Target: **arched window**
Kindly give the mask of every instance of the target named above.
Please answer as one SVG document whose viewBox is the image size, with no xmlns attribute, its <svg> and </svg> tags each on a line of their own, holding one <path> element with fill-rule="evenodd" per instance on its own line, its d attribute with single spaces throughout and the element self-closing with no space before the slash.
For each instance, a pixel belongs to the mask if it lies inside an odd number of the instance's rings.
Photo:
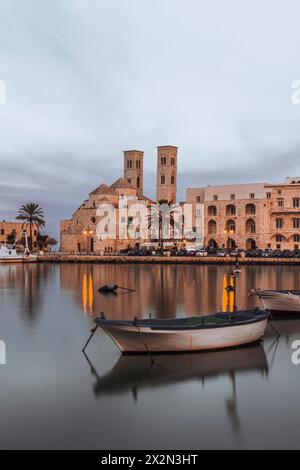
<svg viewBox="0 0 300 470">
<path fill-rule="evenodd" d="M 256 241 L 254 239 L 250 238 L 246 241 L 246 249 L 249 250 L 255 250 L 256 248 Z"/>
<path fill-rule="evenodd" d="M 250 219 L 246 221 L 246 233 L 252 233 L 252 234 L 256 233 L 256 224 L 254 220 L 252 219 Z"/>
<path fill-rule="evenodd" d="M 208 222 L 208 233 L 211 234 L 216 234 L 217 232 L 217 223 L 213 220 L 212 220 Z"/>
<path fill-rule="evenodd" d="M 227 205 L 226 208 L 226 215 L 227 215 L 231 216 L 236 215 L 236 206 L 232 204 L 231 205 Z"/>
<path fill-rule="evenodd" d="M 256 213 L 256 208 L 255 204 L 247 204 L 245 210 L 246 215 L 255 215 Z"/>
<path fill-rule="evenodd" d="M 235 221 L 233 220 L 228 220 L 226 224 L 226 226 L 225 233 L 232 234 L 234 234 L 236 230 L 236 228 Z"/>
<path fill-rule="evenodd" d="M 215 206 L 209 206 L 208 209 L 208 215 L 211 216 L 217 216 L 217 207 Z"/>
<path fill-rule="evenodd" d="M 209 240 L 208 245 L 208 247 L 214 249 L 218 249 L 218 245 L 217 243 L 214 239 L 210 239 L 212 240 Z"/>
</svg>

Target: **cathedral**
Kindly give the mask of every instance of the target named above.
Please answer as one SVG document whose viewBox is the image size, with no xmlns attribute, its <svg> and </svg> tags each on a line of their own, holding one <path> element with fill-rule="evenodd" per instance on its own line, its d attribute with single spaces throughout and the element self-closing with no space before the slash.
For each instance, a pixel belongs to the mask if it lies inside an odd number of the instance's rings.
<svg viewBox="0 0 300 470">
<path fill-rule="evenodd" d="M 139 203 L 147 207 L 156 203 L 144 195 L 144 177 L 143 172 L 144 152 L 137 150 L 124 151 L 124 175 L 110 185 L 102 184 L 91 192 L 86 200 L 82 203 L 69 220 L 61 220 L 60 237 L 60 252 L 99 254 L 118 252 L 123 249 L 134 248 L 142 241 L 122 236 L 119 224 L 124 222 L 128 226 L 132 223 L 132 219 L 121 214 L 119 206 L 120 200 L 126 200 L 128 206 Z M 177 160 L 178 148 L 173 146 L 159 146 L 157 150 L 157 175 L 156 202 L 166 201 L 170 203 L 176 203 L 177 193 Z M 97 235 L 97 226 L 99 222 L 98 207 L 106 205 L 115 208 L 116 216 L 116 231 L 115 236 L 103 239 Z"/>
</svg>

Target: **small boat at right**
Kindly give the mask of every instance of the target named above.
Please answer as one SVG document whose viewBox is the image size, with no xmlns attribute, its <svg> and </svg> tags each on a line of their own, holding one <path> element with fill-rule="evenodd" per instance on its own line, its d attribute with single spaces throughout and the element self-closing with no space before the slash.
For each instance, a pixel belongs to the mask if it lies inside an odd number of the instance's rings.
<svg viewBox="0 0 300 470">
<path fill-rule="evenodd" d="M 259 299 L 264 309 L 270 312 L 275 315 L 288 314 L 292 316 L 300 315 L 300 291 L 292 290 L 268 290 L 256 289 L 250 292 L 252 295 L 256 295 Z"/>
</svg>

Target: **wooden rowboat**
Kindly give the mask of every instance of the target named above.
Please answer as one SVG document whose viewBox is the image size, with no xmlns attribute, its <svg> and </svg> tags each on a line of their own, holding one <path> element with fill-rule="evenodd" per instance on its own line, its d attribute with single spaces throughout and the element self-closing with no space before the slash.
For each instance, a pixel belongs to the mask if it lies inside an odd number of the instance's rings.
<svg viewBox="0 0 300 470">
<path fill-rule="evenodd" d="M 280 315 L 285 314 L 295 316 L 300 314 L 300 291 L 288 290 L 266 290 L 257 289 L 250 292 L 257 296 L 261 302 L 263 308 L 269 311 L 274 315 Z"/>
<path fill-rule="evenodd" d="M 103 317 L 95 319 L 96 326 L 101 328 L 114 342 L 122 353 L 162 353 L 185 352 L 223 349 L 235 347 L 258 342 L 263 338 L 268 320 L 268 314 L 259 310 L 238 311 L 233 314 L 219 313 L 207 316 L 198 316 L 178 319 L 156 320 L 151 319 L 127 321 L 117 320 L 108 320 Z"/>
</svg>

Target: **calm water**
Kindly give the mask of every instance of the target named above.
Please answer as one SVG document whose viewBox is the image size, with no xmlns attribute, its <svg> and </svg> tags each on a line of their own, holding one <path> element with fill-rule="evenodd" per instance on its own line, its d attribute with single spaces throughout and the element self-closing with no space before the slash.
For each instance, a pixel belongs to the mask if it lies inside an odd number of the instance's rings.
<svg viewBox="0 0 300 470">
<path fill-rule="evenodd" d="M 147 357 L 121 357 L 115 346 L 102 332 L 98 332 L 87 350 L 87 358 L 81 352 L 96 314 L 103 311 L 111 318 L 129 318 L 151 314 L 161 317 L 188 315 L 201 312 L 205 313 L 232 308 L 232 299 L 226 298 L 224 289 L 230 268 L 221 266 L 140 266 L 48 265 L 0 266 L 0 340 L 5 340 L 7 347 L 7 366 L 0 366 L 0 449 L 15 448 L 177 449 L 240 448 L 299 448 L 298 426 L 300 421 L 299 391 L 300 387 L 300 368 L 291 364 L 291 343 L 300 337 L 300 320 L 278 321 L 276 325 L 282 335 L 277 348 L 273 343 L 274 337 L 269 330 L 263 346 L 223 352 L 157 357 L 152 368 Z M 247 293 L 252 287 L 271 288 L 300 288 L 299 267 L 243 267 L 238 283 L 239 289 L 238 302 L 240 307 L 256 304 L 254 299 L 247 300 Z M 136 288 L 138 292 L 105 297 L 97 292 L 99 286 L 109 282 Z"/>
</svg>

